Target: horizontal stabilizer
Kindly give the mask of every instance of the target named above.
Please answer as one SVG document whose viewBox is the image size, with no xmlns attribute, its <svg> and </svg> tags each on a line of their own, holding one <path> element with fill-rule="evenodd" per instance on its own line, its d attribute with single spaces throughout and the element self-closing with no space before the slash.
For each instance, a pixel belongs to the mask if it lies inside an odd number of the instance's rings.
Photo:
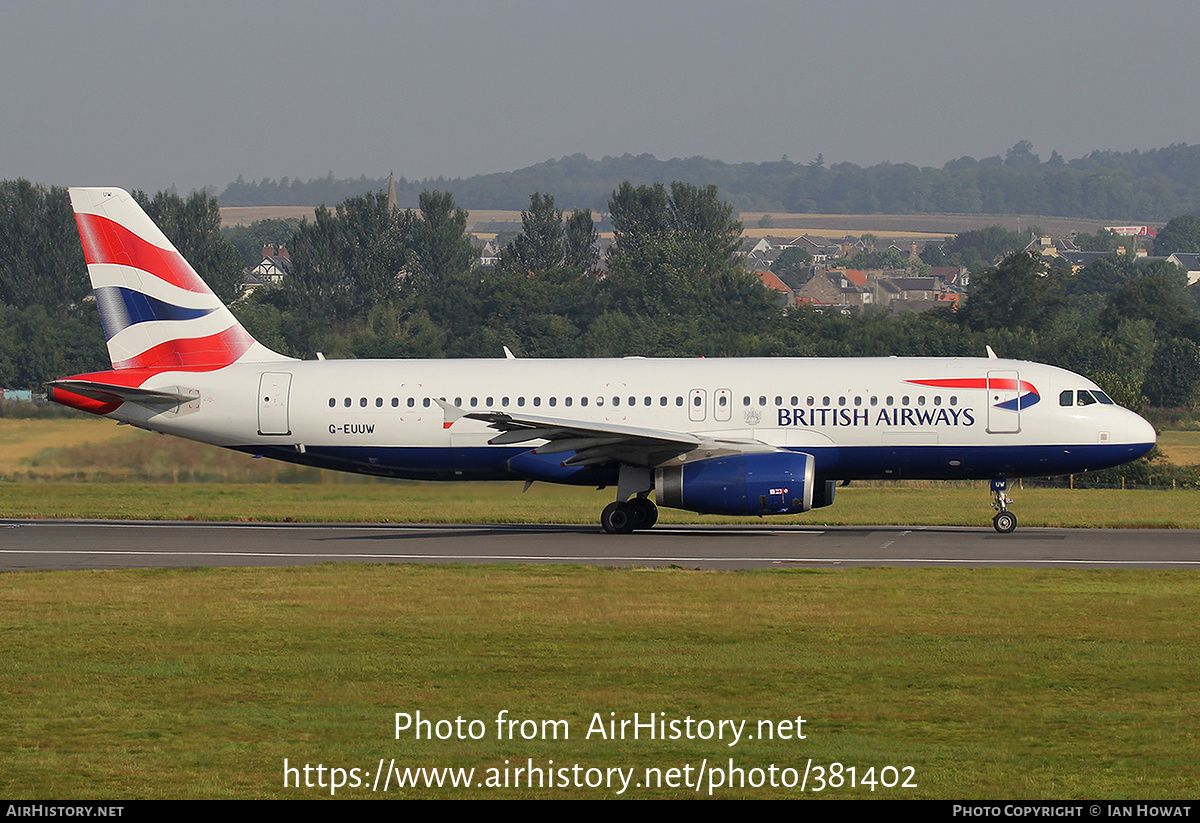
<svg viewBox="0 0 1200 823">
<path fill-rule="evenodd" d="M 72 379 L 64 379 L 48 383 L 48 393 L 53 400 L 53 391 L 59 389 L 106 404 L 130 402 L 153 408 L 161 408 L 195 401 L 197 397 L 171 391 L 157 390 Z"/>
</svg>

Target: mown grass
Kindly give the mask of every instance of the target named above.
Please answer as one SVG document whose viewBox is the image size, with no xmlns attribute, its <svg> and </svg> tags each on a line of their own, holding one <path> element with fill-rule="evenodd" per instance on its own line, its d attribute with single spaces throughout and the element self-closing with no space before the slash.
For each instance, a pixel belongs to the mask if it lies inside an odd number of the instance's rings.
<svg viewBox="0 0 1200 823">
<path fill-rule="evenodd" d="M 262 797 L 328 796 L 328 790 L 283 788 L 283 761 L 374 770 L 380 757 L 404 767 L 539 765 L 635 768 L 734 763 L 743 768 L 839 763 L 858 768 L 911 765 L 918 788 L 875 792 L 873 796 L 940 798 L 1167 798 L 1193 795 L 1200 757 L 1194 663 L 1200 639 L 1195 572 L 896 569 L 738 573 L 566 567 L 455 567 L 339 564 L 298 568 L 4 573 L 0 653 L 0 792 L 9 798 Z M 604 740 L 583 738 L 596 712 L 604 719 L 663 712 L 667 719 L 806 720 L 803 741 Z M 394 739 L 394 713 L 419 711 L 428 719 L 483 719 L 488 731 L 480 741 Z M 505 708 L 514 719 L 567 719 L 570 740 L 497 741 L 494 719 Z M 408 790 L 402 796 L 612 797 L 608 789 Z M 768 787 L 717 791 L 722 797 L 784 797 L 799 791 Z M 634 797 L 696 796 L 690 789 L 631 789 Z M 841 787 L 820 797 L 872 796 L 870 790 Z M 338 796 L 370 797 L 361 787 Z"/>
<path fill-rule="evenodd" d="M 598 524 L 599 512 L 612 499 L 613 491 L 536 484 L 524 494 L 520 483 L 429 483 L 381 481 L 373 483 L 286 484 L 239 484 L 9 483 L 0 485 L 0 518 L 47 518 L 331 522 L 460 522 Z M 768 527 L 785 524 L 816 525 L 970 525 L 987 528 L 993 513 L 986 483 L 970 486 L 930 483 L 921 486 L 855 487 L 839 489 L 835 505 L 796 516 L 775 518 L 735 518 L 702 516 L 670 509 L 660 509 L 660 523 L 750 523 Z M 1011 492 L 1021 527 L 1200 528 L 1200 510 L 1193 492 L 1164 490 L 1081 490 L 1028 488 Z"/>
</svg>

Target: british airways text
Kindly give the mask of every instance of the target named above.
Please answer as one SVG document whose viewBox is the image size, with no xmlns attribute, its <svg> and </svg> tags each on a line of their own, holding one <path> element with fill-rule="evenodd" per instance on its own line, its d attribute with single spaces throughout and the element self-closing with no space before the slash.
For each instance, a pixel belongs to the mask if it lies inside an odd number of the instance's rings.
<svg viewBox="0 0 1200 823">
<path fill-rule="evenodd" d="M 779 408 L 777 426 L 782 427 L 814 427 L 889 426 L 893 427 L 972 426 L 976 423 L 972 408 L 937 408 L 933 409 L 911 408 L 880 409 L 871 421 L 872 410 L 863 409 L 834 408 Z"/>
</svg>

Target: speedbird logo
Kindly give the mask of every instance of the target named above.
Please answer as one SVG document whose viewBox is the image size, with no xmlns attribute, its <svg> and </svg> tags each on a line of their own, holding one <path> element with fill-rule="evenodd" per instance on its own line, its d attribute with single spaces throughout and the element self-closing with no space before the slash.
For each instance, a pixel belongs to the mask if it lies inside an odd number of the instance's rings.
<svg viewBox="0 0 1200 823">
<path fill-rule="evenodd" d="M 1013 411 L 1030 408 L 1040 401 L 1040 394 L 1034 385 L 1026 381 L 1010 378 L 958 378 L 956 379 L 909 380 L 908 383 L 932 387 L 955 389 L 982 389 L 1008 392 L 1017 391 L 1017 396 L 993 405 L 997 408 Z"/>
</svg>

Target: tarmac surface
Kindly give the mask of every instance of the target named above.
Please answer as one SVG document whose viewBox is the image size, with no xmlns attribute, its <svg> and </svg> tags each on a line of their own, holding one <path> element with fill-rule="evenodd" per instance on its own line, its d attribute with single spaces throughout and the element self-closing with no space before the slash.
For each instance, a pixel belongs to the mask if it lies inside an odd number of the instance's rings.
<svg viewBox="0 0 1200 823">
<path fill-rule="evenodd" d="M 945 527 L 661 526 L 631 535 L 607 535 L 597 526 L 460 524 L 444 525 L 301 524 L 0 520 L 0 571 L 29 570 L 246 566 L 297 566 L 328 562 L 400 563 L 562 563 L 614 566 L 670 566 L 717 569 L 862 566 L 915 566 L 1200 569 L 1200 530 L 1022 529 L 1003 536 L 986 527 Z"/>
</svg>

